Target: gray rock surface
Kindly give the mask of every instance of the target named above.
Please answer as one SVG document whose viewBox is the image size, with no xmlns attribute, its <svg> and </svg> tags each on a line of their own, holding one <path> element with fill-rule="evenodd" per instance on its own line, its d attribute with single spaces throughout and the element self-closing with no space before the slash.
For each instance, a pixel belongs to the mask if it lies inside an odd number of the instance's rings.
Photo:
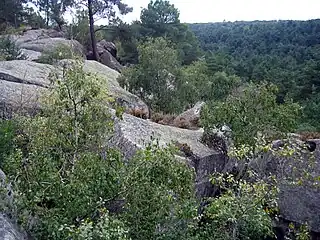
<svg viewBox="0 0 320 240">
<path fill-rule="evenodd" d="M 26 110 L 31 113 L 35 110 L 39 109 L 39 98 L 41 95 L 42 91 L 50 85 L 49 76 L 52 71 L 59 71 L 59 68 L 50 65 L 33 62 L 25 60 L 16 60 L 12 61 L 0 61 L 0 112 L 1 116 L 9 115 L 13 112 L 18 112 Z M 110 95 L 120 102 L 126 107 L 131 107 L 137 105 L 147 107 L 138 97 L 121 88 L 117 80 L 119 73 L 100 63 L 93 61 L 86 60 L 84 63 L 84 70 L 88 72 L 95 73 L 104 79 Z"/>
<path fill-rule="evenodd" d="M 0 239 L 3 240 L 26 240 L 28 239 L 26 235 L 17 225 L 13 224 L 9 218 L 5 215 L 1 213 L 0 214 Z"/>
<path fill-rule="evenodd" d="M 292 139 L 289 144 L 288 142 L 279 140 L 274 142 L 273 146 L 276 151 L 275 154 L 267 153 L 263 155 L 252 164 L 252 167 L 258 172 L 260 176 L 267 176 L 271 174 L 277 177 L 278 185 L 280 190 L 278 202 L 280 212 L 280 216 L 288 222 L 294 222 L 302 224 L 307 222 L 311 228 L 312 231 L 320 233 L 320 179 L 320 139 L 308 140 L 308 147 L 310 143 L 314 143 L 316 147 L 312 153 L 306 147 L 305 142 L 301 141 L 298 139 Z M 296 153 L 289 157 L 285 157 L 278 151 L 284 147 L 285 142 L 289 146 L 297 148 Z M 306 172 L 310 173 L 310 181 L 306 179 Z M 299 183 L 300 176 L 304 180 Z"/>
<path fill-rule="evenodd" d="M 27 239 L 27 237 L 26 233 L 15 224 L 12 221 L 7 215 L 1 212 L 0 213 L 0 239 L 3 240 L 22 240 Z M 12 196 L 13 198 L 12 190 L 10 184 L 6 182 L 6 177 L 2 170 L 0 168 L 0 185 L 1 189 L 0 194 L 0 205 L 2 209 L 10 209 L 12 202 Z"/>
<path fill-rule="evenodd" d="M 320 157 L 320 139 L 308 140 L 316 144 L 316 148 L 314 152 L 310 153 L 311 152 L 302 153 L 300 162 L 298 158 L 290 158 L 285 161 L 283 159 L 277 159 L 281 165 L 277 167 L 278 178 L 283 180 L 283 175 L 292 174 L 297 177 L 301 176 L 305 180 L 304 170 L 308 171 L 312 177 L 319 180 L 304 181 L 299 187 L 299 184 L 291 185 L 280 181 L 280 191 L 278 204 L 279 204 L 280 213 L 284 219 L 302 224 L 307 222 L 310 226 L 312 231 L 320 233 Z M 292 168 L 296 167 L 296 171 Z"/>
<path fill-rule="evenodd" d="M 114 70 L 107 66 L 98 62 L 89 60 L 86 60 L 84 64 L 84 70 L 88 72 L 96 73 L 97 74 L 101 77 L 106 80 L 106 84 L 108 88 L 108 93 L 115 99 L 117 103 L 121 105 L 126 109 L 133 108 L 137 106 L 138 106 L 147 110 L 145 111 L 148 111 L 148 106 L 139 98 L 135 95 L 127 91 L 120 86 L 117 80 L 120 74 L 115 70 Z"/>
<path fill-rule="evenodd" d="M 101 55 L 100 53 L 100 59 L 101 63 L 119 72 L 121 72 L 123 69 L 123 67 L 113 55 L 108 51 L 104 51 Z"/>
<path fill-rule="evenodd" d="M 21 113 L 27 112 L 31 114 L 39 108 L 38 100 L 43 89 L 49 86 L 49 82 L 48 77 L 54 67 L 25 60 L 16 60 L 12 61 L 0 61 L 0 117 L 11 117 L 12 112 Z"/>
<path fill-rule="evenodd" d="M 107 50 L 107 51 L 111 53 L 112 56 L 116 58 L 117 56 L 117 49 L 115 44 L 111 42 L 109 42 L 105 40 L 102 40 L 97 43 L 97 49 L 99 53 L 101 53 Z"/>
<path fill-rule="evenodd" d="M 22 53 L 24 57 L 25 55 L 25 59 L 30 61 L 34 61 L 40 58 L 41 54 L 41 52 L 39 52 L 32 50 L 25 49 L 21 49 L 21 53 Z"/>
<path fill-rule="evenodd" d="M 121 72 L 123 68 L 123 67 L 118 61 L 116 58 L 117 56 L 117 50 L 115 44 L 111 42 L 107 42 L 106 40 L 102 40 L 97 43 L 97 48 L 98 54 L 100 58 L 100 62 L 105 65 L 119 72 Z M 92 51 L 89 51 L 87 55 L 88 60 L 89 59 L 93 59 L 93 55 Z"/>
<path fill-rule="evenodd" d="M 200 117 L 200 112 L 205 103 L 203 102 L 197 102 L 195 105 L 195 106 L 179 115 L 174 119 L 173 124 L 174 126 L 185 125 L 186 128 L 197 128 L 199 123 Z"/>
<path fill-rule="evenodd" d="M 56 48 L 62 44 L 70 47 L 78 54 L 84 56 L 84 49 L 82 45 L 78 41 L 74 40 L 70 40 L 66 39 L 63 33 L 50 29 L 40 29 L 36 30 L 29 30 L 25 32 L 20 35 L 9 35 L 16 43 L 21 49 L 23 54 L 27 57 L 28 60 L 37 60 L 41 55 L 45 51 L 52 51 Z"/>
<path fill-rule="evenodd" d="M 197 195 L 199 198 L 209 196 L 212 191 L 212 185 L 208 182 L 210 174 L 216 171 L 223 171 L 227 165 L 228 161 L 228 158 L 222 154 L 212 149 L 210 149 L 204 145 L 199 141 L 202 135 L 203 131 L 202 129 L 196 131 L 168 126 L 159 124 L 146 120 L 141 119 L 127 114 L 124 114 L 122 121 L 116 119 L 115 128 L 115 134 L 110 141 L 111 146 L 118 148 L 124 155 L 128 159 L 135 155 L 137 150 L 143 149 L 145 145 L 156 139 L 158 140 L 160 146 L 165 146 L 171 143 L 187 144 L 190 148 L 194 155 L 193 159 L 183 158 L 186 162 L 195 168 L 197 174 L 195 183 Z"/>
</svg>

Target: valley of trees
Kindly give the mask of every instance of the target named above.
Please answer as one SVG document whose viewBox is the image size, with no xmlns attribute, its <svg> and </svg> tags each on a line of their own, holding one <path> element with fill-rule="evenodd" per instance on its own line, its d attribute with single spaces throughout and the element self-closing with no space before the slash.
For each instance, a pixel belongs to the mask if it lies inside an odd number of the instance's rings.
<svg viewBox="0 0 320 240">
<path fill-rule="evenodd" d="M 320 20 L 311 20 L 307 21 L 277 21 L 237 22 L 233 23 L 227 22 L 222 23 L 194 24 L 189 25 L 199 39 L 201 47 L 205 52 L 207 61 L 210 67 L 215 71 L 224 71 L 230 74 L 235 74 L 246 81 L 252 81 L 257 83 L 265 81 L 275 84 L 279 87 L 278 101 L 283 102 L 284 98 L 288 96 L 299 102 L 304 107 L 301 130 L 315 130 L 320 128 L 318 122 L 320 110 L 319 108 L 320 104 L 320 70 L 319 66 L 320 48 Z"/>
<path fill-rule="evenodd" d="M 227 173 L 217 173 L 209 180 L 218 189 L 216 194 L 205 199 L 196 198 L 194 184 L 196 171 L 175 158 L 180 149 L 173 145 L 162 149 L 155 140 L 128 161 L 116 150 L 108 146 L 106 141 L 113 133 L 114 120 L 107 107 L 109 100 L 103 81 L 93 74 L 84 73 L 80 59 L 75 60 L 75 64 L 64 70 L 62 76 L 52 75 L 52 86 L 42 99 L 43 109 L 35 116 L 18 116 L 0 121 L 0 167 L 5 173 L 14 191 L 14 202 L 0 202 L 0 210 L 11 216 L 35 239 L 97 240 L 162 239 L 214 240 L 277 239 L 274 223 L 278 218 L 277 195 L 279 191 L 276 176 L 262 174 L 249 166 L 269 151 L 276 156 L 292 156 L 293 152 L 305 154 L 307 146 L 297 148 L 289 143 L 277 154 L 272 148 L 272 140 L 287 137 L 289 133 L 308 131 L 313 132 L 319 131 L 320 103 L 320 20 L 302 21 L 247 22 L 200 24 L 185 24 L 180 22 L 178 9 L 168 1 L 162 0 L 151 1 L 141 12 L 140 20 L 129 24 L 121 21 L 116 13 L 125 14 L 133 10 L 120 0 L 44 0 L 32 1 L 39 11 L 27 6 L 28 0 L 18 1 L 0 0 L 0 31 L 2 35 L 23 33 L 28 28 L 52 28 L 65 32 L 67 36 L 80 42 L 99 61 L 96 42 L 103 39 L 114 42 L 118 50 L 118 61 L 125 67 L 118 80 L 121 86 L 139 97 L 151 108 L 152 114 L 175 115 L 201 101 L 206 102 L 199 124 L 204 130 L 202 142 L 209 147 L 218 139 L 231 142 L 227 153 L 240 164 L 238 171 Z M 23 58 L 19 49 L 6 35 L 0 38 L 0 61 L 8 61 Z M 300 174 L 293 171 L 293 175 L 280 178 L 288 184 L 301 185 L 305 180 L 319 182 L 319 177 L 310 175 L 306 169 L 298 169 Z M 299 225 L 289 225 L 286 234 L 287 239 L 310 239 L 308 223 Z M 74 57 L 70 49 L 61 48 L 54 52 L 45 53 L 40 61 L 54 65 L 61 59 Z M 63 16 L 69 7 L 77 10 L 77 14 L 72 23 L 67 23 Z M 231 129 L 231 136 L 219 136 L 214 133 L 216 129 L 222 130 L 226 126 Z M 99 27 L 93 23 L 99 18 L 107 18 L 110 24 Z M 116 113 L 121 117 L 121 111 Z"/>
</svg>

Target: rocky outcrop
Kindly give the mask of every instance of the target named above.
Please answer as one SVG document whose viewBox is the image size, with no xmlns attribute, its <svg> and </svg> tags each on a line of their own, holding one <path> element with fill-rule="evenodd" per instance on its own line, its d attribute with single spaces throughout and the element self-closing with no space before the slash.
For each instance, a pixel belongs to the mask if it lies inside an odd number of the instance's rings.
<svg viewBox="0 0 320 240">
<path fill-rule="evenodd" d="M 105 41 L 106 40 L 102 40 L 97 43 L 97 49 L 100 60 L 101 63 L 119 72 L 121 72 L 123 68 L 123 67 L 118 61 L 116 58 L 117 56 L 117 51 L 116 47 L 114 43 Z M 87 59 L 94 59 L 92 51 L 89 51 L 87 55 Z"/>
<path fill-rule="evenodd" d="M 42 90 L 48 86 L 49 86 L 49 75 L 54 68 L 49 65 L 41 64 L 30 61 L 22 60 L 15 60 L 13 61 L 4 61 L 0 62 L 0 117 L 5 118 L 10 117 L 13 112 L 20 113 L 28 113 L 32 114 L 39 109 L 39 105 L 38 100 L 41 95 Z"/>
<path fill-rule="evenodd" d="M 58 72 L 62 69 L 50 65 L 33 62 L 25 60 L 16 60 L 12 61 L 0 61 L 0 113 L 2 117 L 10 116 L 12 112 L 22 112 L 26 111 L 32 113 L 39 109 L 39 98 L 43 90 L 44 90 L 50 85 L 49 76 L 52 71 Z M 119 73 L 102 64 L 95 61 L 86 60 L 84 63 L 84 70 L 88 72 L 95 73 L 105 80 L 108 93 L 120 104 L 126 108 L 132 108 L 136 106 L 140 106 L 147 110 L 148 108 L 144 102 L 134 95 L 121 88 L 117 80 Z"/>
<path fill-rule="evenodd" d="M 76 55 L 86 56 L 88 60 L 94 60 L 93 55 L 91 50 L 86 55 L 84 47 L 78 42 L 79 41 L 67 39 L 64 33 L 62 32 L 51 29 L 43 29 L 31 30 L 31 29 L 16 35 L 10 35 L 10 37 L 17 45 L 21 49 L 21 53 L 25 56 L 27 60 L 34 61 L 38 60 L 43 52 L 52 52 L 58 47 L 62 45 L 69 46 L 73 50 Z M 117 61 L 117 49 L 114 43 L 102 40 L 97 43 L 97 48 L 99 57 L 101 63 L 119 72 L 122 72 L 123 66 Z"/>
<path fill-rule="evenodd" d="M 270 172 L 276 175 L 279 183 L 280 192 L 278 201 L 281 217 L 287 221 L 290 221 L 302 224 L 308 223 L 312 231 L 320 233 L 320 178 L 320 139 L 311 139 L 306 142 L 297 140 L 293 141 L 294 146 L 298 149 L 296 154 L 294 154 L 290 157 L 276 156 L 270 157 L 266 156 L 264 167 L 261 169 L 266 173 Z M 282 141 L 277 141 L 274 145 L 274 147 L 281 147 L 284 142 Z M 294 183 L 288 180 L 293 177 Z M 302 182 L 298 180 L 302 178 Z M 311 175 L 306 175 L 307 173 Z"/>
<path fill-rule="evenodd" d="M 24 32 L 20 35 L 9 35 L 16 43 L 19 48 L 21 48 L 22 53 L 27 57 L 27 60 L 37 60 L 41 55 L 44 51 L 48 52 L 52 51 L 61 45 L 65 45 L 70 47 L 75 53 L 79 55 L 84 56 L 84 49 L 82 45 L 78 41 L 74 40 L 69 40 L 65 38 L 64 33 L 50 29 L 39 29 L 35 30 L 29 30 Z"/>
<path fill-rule="evenodd" d="M 165 146 L 171 143 L 178 143 L 187 145 L 193 153 L 193 156 L 188 158 L 183 155 L 178 158 L 185 160 L 190 166 L 195 167 L 196 175 L 196 183 L 195 183 L 197 195 L 199 198 L 203 197 L 210 196 L 212 191 L 211 183 L 209 181 L 210 174 L 216 171 L 224 171 L 227 166 L 228 168 L 228 159 L 224 154 L 209 148 L 199 142 L 203 132 L 202 128 L 196 131 L 168 126 L 159 124 L 146 120 L 141 119 L 124 113 L 123 120 L 116 120 L 115 129 L 115 134 L 110 141 L 110 145 L 115 147 L 120 150 L 127 159 L 131 158 L 135 154 L 137 150 L 143 149 L 147 143 L 149 143 L 153 140 L 158 140 L 160 146 Z"/>
<path fill-rule="evenodd" d="M 177 127 L 185 128 L 190 129 L 197 129 L 199 125 L 200 117 L 200 112 L 205 103 L 203 102 L 197 102 L 195 105 L 195 106 L 179 115 L 173 120 L 173 125 Z"/>
<path fill-rule="evenodd" d="M 107 42 L 106 40 L 102 40 L 97 43 L 97 49 L 99 53 L 101 53 L 105 51 L 108 51 L 115 59 L 117 56 L 117 49 L 115 44 L 111 42 Z"/>
<path fill-rule="evenodd" d="M 102 64 L 95 61 L 86 60 L 84 63 L 84 69 L 85 71 L 98 74 L 101 77 L 106 80 L 106 84 L 108 89 L 108 93 L 115 99 L 115 104 L 122 106 L 126 111 L 130 111 L 132 109 L 138 108 L 143 110 L 146 115 L 149 115 L 149 109 L 147 105 L 139 98 L 135 95 L 127 91 L 120 86 L 117 80 L 120 74 L 116 71 Z"/>
</svg>

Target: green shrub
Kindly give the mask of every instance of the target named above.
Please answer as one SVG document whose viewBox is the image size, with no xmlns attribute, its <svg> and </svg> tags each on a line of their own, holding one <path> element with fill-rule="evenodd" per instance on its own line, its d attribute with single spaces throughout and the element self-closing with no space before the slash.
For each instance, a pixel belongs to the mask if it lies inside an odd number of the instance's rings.
<svg viewBox="0 0 320 240">
<path fill-rule="evenodd" d="M 282 104 L 278 104 L 276 100 L 276 94 L 278 90 L 276 86 L 265 83 L 261 85 L 250 84 L 238 93 L 232 94 L 224 101 L 211 103 L 204 107 L 201 113 L 201 123 L 205 130 L 205 131 L 209 131 L 213 128 L 221 128 L 225 125 L 231 127 L 233 139 L 236 145 L 245 144 L 254 145 L 259 134 L 265 136 L 269 139 L 273 139 L 279 137 L 283 133 L 293 132 L 297 128 L 298 120 L 300 115 L 301 109 L 299 105 L 289 100 Z"/>
<path fill-rule="evenodd" d="M 91 221 L 90 219 L 82 220 L 79 226 L 66 226 L 61 229 L 69 232 L 69 237 L 74 240 L 129 240 L 128 231 L 125 227 L 124 223 L 116 219 L 109 214 L 107 210 L 102 209 L 99 214 L 100 215 L 97 221 Z"/>
<path fill-rule="evenodd" d="M 204 222 L 200 223 L 200 227 L 196 229 L 193 239 L 197 239 L 232 240 L 237 239 L 241 240 L 248 239 L 264 239 L 268 236 L 273 236 L 272 227 L 272 219 L 269 214 L 274 210 L 268 208 L 270 203 L 275 199 L 276 194 L 276 190 L 271 191 L 270 186 L 264 182 L 255 182 L 253 183 L 242 179 L 238 181 L 233 175 L 222 175 L 218 174 L 212 178 L 213 183 L 221 187 L 224 193 L 220 196 L 213 199 L 209 199 L 209 204 L 205 209 L 203 215 Z"/>
<path fill-rule="evenodd" d="M 80 55 L 75 53 L 73 49 L 69 46 L 64 44 L 62 44 L 58 46 L 52 51 L 44 51 L 41 55 L 37 61 L 37 62 L 47 64 L 56 64 L 59 60 L 68 59 L 74 59 L 81 58 L 81 56 Z"/>
<path fill-rule="evenodd" d="M 1 167 L 5 157 L 9 155 L 13 150 L 14 149 L 14 145 L 13 141 L 15 136 L 16 128 L 17 128 L 14 121 L 12 120 L 1 120 L 0 118 L 0 167 Z"/>
<path fill-rule="evenodd" d="M 176 113 L 182 110 L 182 105 L 177 96 L 177 94 L 179 87 L 178 75 L 179 69 L 179 63 L 177 51 L 172 48 L 165 38 L 157 38 L 155 39 L 150 39 L 145 43 L 138 45 L 139 57 L 139 64 L 129 68 L 125 69 L 119 79 L 120 85 L 137 95 L 149 105 L 154 112 Z"/>
<path fill-rule="evenodd" d="M 188 223 L 195 214 L 196 207 L 194 199 L 194 192 L 193 187 L 194 179 L 194 175 L 190 168 L 184 163 L 178 161 L 174 155 L 173 149 L 168 148 L 164 149 L 160 148 L 156 143 L 148 146 L 146 150 L 139 152 L 134 158 L 129 161 L 126 169 L 127 171 L 125 183 L 125 199 L 126 201 L 124 217 L 125 222 L 127 222 L 131 239 L 183 239 L 184 234 L 187 232 Z"/>
<path fill-rule="evenodd" d="M 26 58 L 22 53 L 20 49 L 16 44 L 15 42 L 11 40 L 9 36 L 0 37 L 0 61 L 20 60 L 22 60 L 26 59 Z"/>
</svg>

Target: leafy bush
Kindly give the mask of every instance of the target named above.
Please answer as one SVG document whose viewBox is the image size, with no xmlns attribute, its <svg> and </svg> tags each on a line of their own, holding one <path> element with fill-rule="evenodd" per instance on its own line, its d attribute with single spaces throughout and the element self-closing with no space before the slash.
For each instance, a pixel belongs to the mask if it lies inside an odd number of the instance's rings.
<svg viewBox="0 0 320 240">
<path fill-rule="evenodd" d="M 99 219 L 95 222 L 91 221 L 90 219 L 82 220 L 79 226 L 70 226 L 72 227 L 66 226 L 61 229 L 69 232 L 69 238 L 76 240 L 129 240 L 128 234 L 128 230 L 125 229 L 124 223 L 116 219 L 109 214 L 107 210 L 102 209 L 99 214 Z"/>
<path fill-rule="evenodd" d="M 0 37 L 0 61 L 20 60 L 23 60 L 27 58 L 22 54 L 22 53 L 20 49 L 12 39 L 8 36 Z"/>
<path fill-rule="evenodd" d="M 15 122 L 12 120 L 2 120 L 0 119 L 0 163 L 0 167 L 1 167 L 5 157 L 9 155 L 12 152 L 14 147 L 13 140 L 15 136 L 15 132 L 17 127 L 15 126 Z"/>
<path fill-rule="evenodd" d="M 106 104 L 108 97 L 104 89 L 103 81 L 91 74 L 85 73 L 81 66 L 76 65 L 72 67 L 64 69 L 62 76 L 53 74 L 53 85 L 48 94 L 42 98 L 43 112 L 33 117 L 22 117 L 18 118 L 19 133 L 14 140 L 16 150 L 5 159 L 3 168 L 12 184 L 15 194 L 14 203 L 19 222 L 36 239 L 101 239 L 150 239 L 154 237 L 158 239 L 168 239 L 167 236 L 181 236 L 187 232 L 187 221 L 192 218 L 195 208 L 193 185 L 194 177 L 192 172 L 185 163 L 177 161 L 171 148 L 165 149 L 152 145 L 140 153 L 125 165 L 118 152 L 107 147 L 105 139 L 112 133 L 113 127 L 112 119 Z M 115 216 L 110 215 L 103 209 L 108 209 L 113 202 L 117 199 L 125 201 L 124 212 Z"/>
<path fill-rule="evenodd" d="M 69 46 L 64 44 L 62 44 L 58 46 L 52 51 L 44 51 L 41 55 L 37 61 L 37 62 L 47 64 L 54 64 L 63 59 L 74 59 L 81 58 L 81 56 L 80 55 L 75 53 L 73 49 Z"/>
<path fill-rule="evenodd" d="M 231 95 L 223 102 L 215 102 L 208 106 L 205 106 L 201 114 L 201 123 L 207 132 L 208 131 L 213 128 L 220 128 L 225 125 L 229 126 L 232 131 L 233 139 L 236 145 L 245 144 L 254 145 L 256 137 L 260 134 L 270 139 L 277 137 L 283 133 L 287 133 L 295 130 L 297 126 L 299 115 L 301 109 L 299 105 L 289 100 L 282 104 L 278 104 L 276 100 L 277 86 L 265 84 L 260 85 L 250 84 L 239 92 Z"/>
<path fill-rule="evenodd" d="M 191 239 L 213 239 L 217 240 L 250 239 L 264 239 L 268 236 L 273 236 L 272 227 L 272 219 L 269 215 L 273 212 L 277 191 L 277 190 L 263 181 L 251 182 L 242 179 L 237 180 L 235 176 L 228 174 L 227 175 L 217 174 L 212 179 L 213 184 L 220 187 L 223 194 L 217 198 L 209 199 L 209 204 L 205 209 L 203 215 L 203 221 L 200 226 L 196 231 L 195 236 Z"/>
<path fill-rule="evenodd" d="M 190 65 L 182 68 L 181 75 L 181 86 L 179 86 L 177 97 L 185 103 L 194 104 L 198 101 L 202 100 L 205 101 L 211 101 L 224 100 L 235 88 L 239 86 L 241 82 L 239 77 L 233 75 L 229 75 L 224 72 L 211 72 L 210 69 L 205 61 L 196 61 Z"/>
<path fill-rule="evenodd" d="M 147 149 L 137 154 L 133 159 L 128 162 L 125 189 L 125 197 L 126 201 L 124 219 L 128 224 L 131 239 L 182 239 L 187 230 L 188 222 L 196 213 L 193 188 L 194 176 L 190 168 L 184 162 L 179 162 L 173 154 L 173 150 L 169 148 L 163 150 L 156 145 L 150 145 Z"/>
</svg>

